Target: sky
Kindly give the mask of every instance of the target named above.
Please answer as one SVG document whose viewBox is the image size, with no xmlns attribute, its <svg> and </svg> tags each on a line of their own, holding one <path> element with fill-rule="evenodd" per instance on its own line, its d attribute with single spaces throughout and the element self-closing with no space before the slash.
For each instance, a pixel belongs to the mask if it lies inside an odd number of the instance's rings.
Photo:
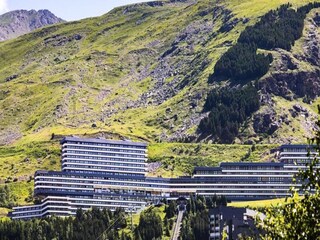
<svg viewBox="0 0 320 240">
<path fill-rule="evenodd" d="M 0 0 L 0 14 L 10 11 L 21 9 L 29 10 L 33 9 L 37 10 L 42 9 L 48 9 L 58 17 L 68 21 L 77 20 L 89 17 L 93 17 L 102 15 L 106 13 L 115 7 L 134 3 L 151 1 L 149 0 Z"/>
</svg>

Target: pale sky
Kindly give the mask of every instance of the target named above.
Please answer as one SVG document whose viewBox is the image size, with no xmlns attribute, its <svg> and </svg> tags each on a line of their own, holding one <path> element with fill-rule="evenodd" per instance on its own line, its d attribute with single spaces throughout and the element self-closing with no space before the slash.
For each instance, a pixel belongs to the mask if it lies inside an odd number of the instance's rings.
<svg viewBox="0 0 320 240">
<path fill-rule="evenodd" d="M 115 7 L 135 3 L 151 1 L 152 0 L 0 0 L 0 14 L 10 11 L 21 9 L 29 10 L 33 9 L 37 10 L 42 9 L 47 9 L 56 15 L 56 16 L 68 21 L 81 19 L 89 17 L 93 17 L 102 15 L 106 13 Z"/>
</svg>

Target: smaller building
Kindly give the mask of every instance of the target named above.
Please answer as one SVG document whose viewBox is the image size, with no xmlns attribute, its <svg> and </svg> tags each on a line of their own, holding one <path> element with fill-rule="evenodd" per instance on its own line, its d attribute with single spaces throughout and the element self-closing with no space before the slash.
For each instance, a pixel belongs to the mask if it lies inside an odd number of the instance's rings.
<svg viewBox="0 0 320 240">
<path fill-rule="evenodd" d="M 260 218 L 264 218 L 263 214 L 257 212 L 253 210 L 244 208 L 237 208 L 231 207 L 221 206 L 216 208 L 210 209 L 209 213 L 210 223 L 210 235 L 209 240 L 219 240 L 224 239 L 231 240 L 235 240 L 245 236 L 254 236 L 258 234 L 258 230 L 255 225 L 255 219 L 258 214 Z"/>
</svg>

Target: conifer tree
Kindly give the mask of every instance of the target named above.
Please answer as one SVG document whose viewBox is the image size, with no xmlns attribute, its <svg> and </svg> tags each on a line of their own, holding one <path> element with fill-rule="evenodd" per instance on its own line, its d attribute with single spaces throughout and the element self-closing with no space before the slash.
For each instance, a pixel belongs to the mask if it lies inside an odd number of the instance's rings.
<svg viewBox="0 0 320 240">
<path fill-rule="evenodd" d="M 260 224 L 261 228 L 266 232 L 260 238 L 265 240 L 274 239 L 281 239 L 285 240 L 294 239 L 320 239 L 320 172 L 318 155 L 312 157 L 311 163 L 308 163 L 306 169 L 300 171 L 297 177 L 297 183 L 303 184 L 302 185 L 301 189 L 295 188 L 291 188 L 291 197 L 286 199 L 284 204 L 280 204 L 275 207 L 272 207 L 267 210 L 267 216 Z M 310 140 L 311 149 L 315 143 L 317 152 L 320 153 L 320 129 L 316 133 L 314 138 Z M 317 121 L 318 130 L 320 125 L 320 121 Z M 303 194 L 302 197 L 298 197 L 302 190 Z"/>
</svg>

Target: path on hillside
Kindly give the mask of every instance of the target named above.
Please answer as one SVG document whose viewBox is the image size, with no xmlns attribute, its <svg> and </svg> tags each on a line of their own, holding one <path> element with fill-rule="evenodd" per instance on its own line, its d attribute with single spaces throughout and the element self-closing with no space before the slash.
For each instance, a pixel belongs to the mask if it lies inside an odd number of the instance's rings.
<svg viewBox="0 0 320 240">
<path fill-rule="evenodd" d="M 178 240 L 179 234 L 180 236 L 180 229 L 182 221 L 184 210 L 180 211 L 179 211 L 176 223 L 175 224 L 174 230 L 171 240 Z"/>
</svg>

